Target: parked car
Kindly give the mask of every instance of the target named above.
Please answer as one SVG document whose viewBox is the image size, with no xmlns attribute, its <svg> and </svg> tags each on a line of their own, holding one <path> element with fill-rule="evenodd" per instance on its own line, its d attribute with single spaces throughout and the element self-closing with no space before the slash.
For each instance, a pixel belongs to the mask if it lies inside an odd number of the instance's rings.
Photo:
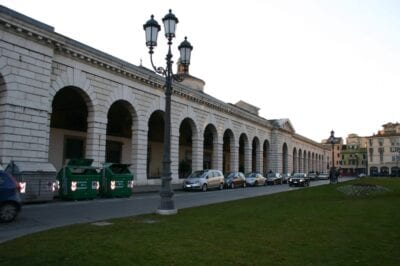
<svg viewBox="0 0 400 266">
<path fill-rule="evenodd" d="M 288 186 L 309 186 L 310 180 L 310 178 L 306 175 L 308 174 L 302 173 L 295 173 L 289 180 L 288 184 L 290 185 Z"/>
<path fill-rule="evenodd" d="M 242 187 L 246 187 L 246 179 L 243 173 L 241 172 L 230 172 L 225 175 L 224 186 L 228 188 Z"/>
<path fill-rule="evenodd" d="M 318 179 L 321 180 L 328 180 L 329 178 L 329 174 L 327 173 L 321 173 L 318 175 Z"/>
<path fill-rule="evenodd" d="M 15 179 L 4 171 L 0 170 L 0 222 L 4 223 L 13 221 L 17 216 L 20 211 L 21 211 L 22 205 L 18 189 L 19 189 L 18 184 Z"/>
<path fill-rule="evenodd" d="M 282 174 L 282 183 L 283 183 L 287 184 L 290 177 L 292 176 L 291 173 L 284 173 L 286 174 Z"/>
<path fill-rule="evenodd" d="M 357 176 L 360 178 L 366 177 L 366 174 L 365 173 L 361 173 Z"/>
<path fill-rule="evenodd" d="M 267 174 L 267 180 L 266 178 L 267 184 L 282 184 L 282 175 L 279 173 L 275 173 L 271 172 Z"/>
<path fill-rule="evenodd" d="M 317 178 L 317 174 L 314 172 L 309 172 L 308 175 L 309 179 L 312 180 L 316 180 Z"/>
<path fill-rule="evenodd" d="M 209 169 L 205 170 L 201 170 L 193 172 L 188 178 L 184 180 L 183 185 L 183 189 L 186 190 L 200 190 L 205 192 L 206 191 L 210 188 L 217 188 L 221 190 L 223 189 L 224 185 L 224 177 L 221 171 L 217 170 Z"/>
<path fill-rule="evenodd" d="M 245 175 L 247 185 L 251 186 L 266 185 L 266 178 L 259 173 L 256 173 L 252 172 L 254 173 L 249 173 Z"/>
</svg>

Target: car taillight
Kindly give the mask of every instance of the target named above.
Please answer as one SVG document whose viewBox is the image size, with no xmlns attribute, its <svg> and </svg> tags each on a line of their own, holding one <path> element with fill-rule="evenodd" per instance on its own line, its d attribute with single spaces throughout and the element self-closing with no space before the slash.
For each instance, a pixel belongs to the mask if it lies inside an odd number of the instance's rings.
<svg viewBox="0 0 400 266">
<path fill-rule="evenodd" d="M 26 182 L 18 182 L 19 188 L 19 192 L 21 193 L 25 193 L 26 191 Z M 18 189 L 18 186 L 17 187 Z"/>
</svg>

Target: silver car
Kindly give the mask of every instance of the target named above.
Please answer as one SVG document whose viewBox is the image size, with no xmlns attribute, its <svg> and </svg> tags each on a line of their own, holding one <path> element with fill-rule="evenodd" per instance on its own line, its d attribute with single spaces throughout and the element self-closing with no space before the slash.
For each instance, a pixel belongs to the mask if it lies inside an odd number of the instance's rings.
<svg viewBox="0 0 400 266">
<path fill-rule="evenodd" d="M 217 170 L 209 169 L 205 170 L 201 170 L 193 172 L 189 177 L 184 180 L 183 185 L 183 190 L 200 190 L 205 192 L 206 191 L 210 188 L 217 188 L 221 190 L 223 189 L 224 185 L 224 177 L 221 171 Z"/>
<path fill-rule="evenodd" d="M 246 179 L 246 183 L 250 186 L 266 185 L 266 178 L 259 173 L 249 173 L 245 175 Z"/>
<path fill-rule="evenodd" d="M 271 172 L 267 174 L 267 184 L 282 184 L 282 175 L 279 173 L 275 173 Z"/>
</svg>

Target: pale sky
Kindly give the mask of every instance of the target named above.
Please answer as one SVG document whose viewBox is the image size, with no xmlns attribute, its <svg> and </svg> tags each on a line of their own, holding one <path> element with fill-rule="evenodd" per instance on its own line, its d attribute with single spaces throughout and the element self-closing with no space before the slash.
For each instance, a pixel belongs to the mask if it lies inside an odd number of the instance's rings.
<svg viewBox="0 0 400 266">
<path fill-rule="evenodd" d="M 381 129 L 382 125 L 388 122 L 400 122 L 400 0 L 282 0 L 210 1 L 164 0 L 138 1 L 128 0 L 98 1 L 56 0 L 0 0 L 1 4 L 54 27 L 56 32 L 71 38 L 136 65 L 142 60 L 144 66 L 151 68 L 143 27 L 152 13 L 160 24 L 170 8 L 179 20 L 173 50 L 175 63 L 179 56 L 177 47 L 186 35 L 193 46 L 190 74 L 204 80 L 206 93 L 227 103 L 235 103 L 242 100 L 260 108 L 260 115 L 268 119 L 289 118 L 297 133 L 319 142 L 329 137 L 331 129 L 335 130 L 335 136 L 344 138 L 352 132 L 362 136 L 369 136 Z M 162 30 L 159 35 L 158 46 L 155 50 L 155 63 L 164 67 L 167 45 Z"/>
</svg>

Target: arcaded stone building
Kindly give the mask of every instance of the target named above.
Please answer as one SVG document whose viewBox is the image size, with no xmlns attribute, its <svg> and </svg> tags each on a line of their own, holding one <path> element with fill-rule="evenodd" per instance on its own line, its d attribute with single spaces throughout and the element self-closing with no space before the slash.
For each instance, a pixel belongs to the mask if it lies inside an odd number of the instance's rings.
<svg viewBox="0 0 400 266">
<path fill-rule="evenodd" d="M 11 160 L 49 162 L 59 169 L 70 158 L 84 157 L 93 159 L 96 166 L 106 161 L 130 163 L 138 184 L 157 184 L 161 175 L 164 122 L 164 79 L 146 68 L 131 64 L 57 33 L 54 28 L 0 5 L 0 161 L 3 166 Z M 289 119 L 268 120 L 258 115 L 258 108 L 241 101 L 236 104 L 228 104 L 209 95 L 204 91 L 205 82 L 187 74 L 185 82 L 173 84 L 172 107 L 172 126 L 171 147 L 173 183 L 178 183 L 189 171 L 207 168 L 216 168 L 225 172 L 235 170 L 265 172 L 269 170 L 283 172 L 326 171 L 328 151 L 320 144 L 296 133 Z"/>
</svg>

